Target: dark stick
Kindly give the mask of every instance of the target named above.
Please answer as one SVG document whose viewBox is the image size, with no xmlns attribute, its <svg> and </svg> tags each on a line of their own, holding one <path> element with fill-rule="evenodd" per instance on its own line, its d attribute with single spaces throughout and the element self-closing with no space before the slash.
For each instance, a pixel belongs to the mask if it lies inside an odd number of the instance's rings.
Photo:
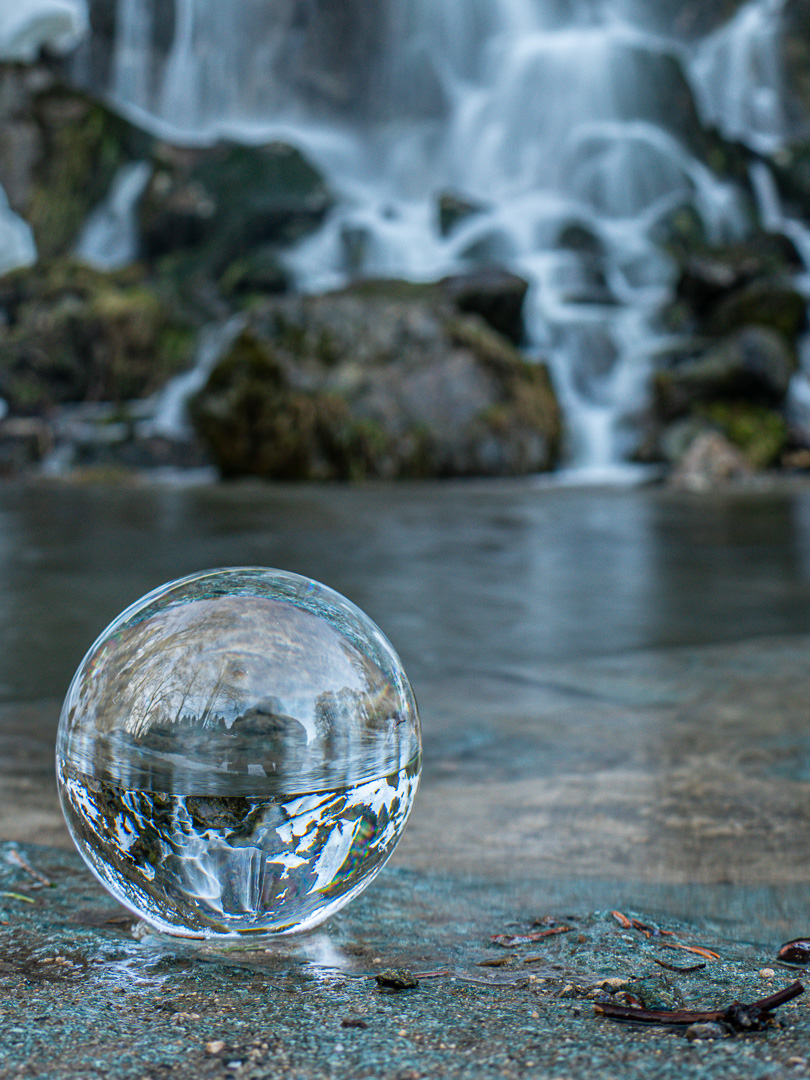
<svg viewBox="0 0 810 1080">
<path fill-rule="evenodd" d="M 685 967 L 673 965 L 666 962 L 655 957 L 652 957 L 653 962 L 665 969 L 678 973 L 691 973 L 705 969 L 707 965 L 705 963 L 701 963 Z"/>
<path fill-rule="evenodd" d="M 735 1002 L 726 1008 L 708 1011 L 668 1010 L 649 1010 L 637 1007 L 620 1005 L 609 1002 L 595 1003 L 595 1011 L 611 1019 L 653 1024 L 676 1025 L 690 1025 L 696 1023 L 725 1022 L 738 1031 L 757 1028 L 760 1018 L 766 1018 L 772 1010 L 802 994 L 805 988 L 801 982 L 796 982 L 787 988 L 775 994 L 747 1005 Z"/>
</svg>

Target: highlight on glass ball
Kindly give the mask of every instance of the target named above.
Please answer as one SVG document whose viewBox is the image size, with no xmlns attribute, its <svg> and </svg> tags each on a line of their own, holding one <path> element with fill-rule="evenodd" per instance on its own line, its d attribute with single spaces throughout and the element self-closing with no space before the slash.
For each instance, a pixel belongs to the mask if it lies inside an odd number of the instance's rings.
<svg viewBox="0 0 810 1080">
<path fill-rule="evenodd" d="M 304 930 L 324 920 L 364 889 L 390 856 L 403 830 L 418 785 L 421 757 L 419 718 L 412 690 L 395 651 L 377 626 L 344 596 L 307 578 L 273 569 L 236 568 L 205 571 L 160 587 L 125 610 L 92 645 L 73 678 L 61 714 L 57 742 L 57 778 L 64 816 L 77 847 L 92 871 L 116 898 L 159 931 L 194 937 Z"/>
</svg>

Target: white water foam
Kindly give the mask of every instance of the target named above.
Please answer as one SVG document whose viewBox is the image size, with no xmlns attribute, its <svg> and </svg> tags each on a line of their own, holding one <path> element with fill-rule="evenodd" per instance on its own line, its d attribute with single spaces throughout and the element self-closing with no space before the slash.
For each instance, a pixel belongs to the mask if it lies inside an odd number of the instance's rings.
<svg viewBox="0 0 810 1080">
<path fill-rule="evenodd" d="M 75 47 L 88 30 L 88 12 L 85 0 L 4 0 L 0 5 L 0 60 L 30 62 L 37 58 L 43 46 L 55 53 L 66 53 Z"/>
<path fill-rule="evenodd" d="M 5 193 L 0 186 L 0 275 L 11 270 L 34 263 L 36 259 L 36 247 L 31 229 L 21 218 L 10 209 Z"/>
<path fill-rule="evenodd" d="M 100 269 L 111 270 L 126 266 L 137 257 L 138 240 L 135 214 L 137 203 L 144 191 L 151 175 L 152 167 L 148 162 L 134 162 L 121 167 L 113 181 L 107 199 L 88 218 L 76 244 L 76 255 L 91 265 Z"/>
</svg>

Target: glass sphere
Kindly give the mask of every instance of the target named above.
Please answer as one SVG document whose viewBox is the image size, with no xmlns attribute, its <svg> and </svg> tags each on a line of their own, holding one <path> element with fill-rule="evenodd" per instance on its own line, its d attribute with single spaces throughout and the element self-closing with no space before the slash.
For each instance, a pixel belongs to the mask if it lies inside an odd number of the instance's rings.
<svg viewBox="0 0 810 1080">
<path fill-rule="evenodd" d="M 298 575 L 272 569 L 234 568 L 202 572 L 162 586 L 126 609 L 93 644 L 73 678 L 61 714 L 57 742 L 57 780 L 65 819 L 79 851 L 96 876 L 116 898 L 160 931 L 199 938 L 250 932 L 280 933 L 305 929 L 325 919 L 365 888 L 389 857 L 403 829 L 416 792 L 421 764 L 420 725 L 414 696 L 397 655 L 378 627 L 359 609 L 335 591 Z"/>
</svg>

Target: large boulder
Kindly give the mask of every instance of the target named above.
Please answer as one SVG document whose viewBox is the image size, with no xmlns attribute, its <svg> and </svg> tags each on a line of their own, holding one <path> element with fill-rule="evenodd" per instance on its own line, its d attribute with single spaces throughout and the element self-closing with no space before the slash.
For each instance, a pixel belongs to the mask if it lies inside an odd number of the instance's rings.
<svg viewBox="0 0 810 1080">
<path fill-rule="evenodd" d="M 219 270 L 249 249 L 263 243 L 286 244 L 297 240 L 320 224 L 332 201 L 322 177 L 299 151 L 281 142 L 253 148 L 224 142 L 213 148 L 201 150 L 180 149 L 164 144 L 156 149 L 156 169 L 138 206 L 143 254 L 150 260 L 179 249 L 200 248 Z"/>
<path fill-rule="evenodd" d="M 225 477 L 251 474 L 274 479 L 342 479 L 525 474 L 554 467 L 560 439 L 560 415 L 545 365 L 528 363 L 505 338 L 491 329 L 479 316 L 459 314 L 437 288 L 377 283 L 373 286 L 317 297 L 280 297 L 255 314 L 190 405 L 194 425 Z"/>
<path fill-rule="evenodd" d="M 667 420 L 684 415 L 695 405 L 712 401 L 745 400 L 772 405 L 781 403 L 787 393 L 791 379 L 798 366 L 796 353 L 785 337 L 775 330 L 762 326 L 747 326 L 691 357 L 659 370 L 653 378 L 658 415 Z"/>
<path fill-rule="evenodd" d="M 801 259 L 792 242 L 782 234 L 759 232 L 744 241 L 718 245 L 709 245 L 696 236 L 690 245 L 684 241 L 669 248 L 679 264 L 674 300 L 665 316 L 671 328 L 706 334 L 724 333 L 736 326 L 763 321 L 756 315 L 746 314 L 746 305 L 753 291 L 763 290 L 769 298 L 782 297 L 785 303 L 774 302 L 779 315 L 773 315 L 773 303 L 765 313 L 763 325 L 776 325 L 790 335 L 799 328 L 796 322 L 797 293 L 791 279 L 801 266 Z M 789 310 L 788 319 L 783 319 L 782 305 Z"/>
<path fill-rule="evenodd" d="M 497 267 L 492 267 L 446 278 L 440 284 L 448 298 L 462 314 L 479 314 L 489 325 L 516 345 L 520 345 L 524 340 L 525 332 L 523 317 L 523 305 L 529 286 L 527 281 L 519 276 Z"/>
<path fill-rule="evenodd" d="M 97 401 L 122 402 L 154 393 L 173 375 L 190 366 L 193 350 L 193 335 L 136 269 L 113 274 L 100 273 L 72 260 L 59 260 L 16 271 L 0 279 L 0 393 L 15 414 L 37 414 L 66 402 Z"/>
</svg>

